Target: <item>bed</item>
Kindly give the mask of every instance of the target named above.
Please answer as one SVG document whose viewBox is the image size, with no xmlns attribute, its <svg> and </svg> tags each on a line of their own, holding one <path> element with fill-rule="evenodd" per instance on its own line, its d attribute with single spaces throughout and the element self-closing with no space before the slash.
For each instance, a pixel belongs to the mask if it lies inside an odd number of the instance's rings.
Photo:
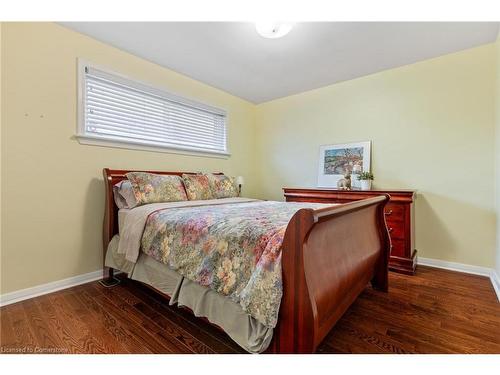
<svg viewBox="0 0 500 375">
<path fill-rule="evenodd" d="M 111 282 L 115 269 L 126 272 L 131 278 L 145 283 L 180 306 L 184 306 L 223 329 L 239 344 L 250 352 L 285 353 L 314 353 L 319 344 L 369 282 L 377 289 L 386 292 L 388 288 L 388 263 L 391 244 L 385 221 L 384 207 L 390 197 L 385 195 L 342 205 L 287 206 L 291 203 L 267 202 L 241 198 L 226 201 L 196 203 L 142 208 L 143 216 L 148 218 L 148 222 L 164 216 L 172 220 L 180 220 L 192 211 L 192 215 L 202 216 L 206 211 L 229 219 L 238 211 L 249 212 L 260 210 L 265 215 L 275 209 L 288 209 L 291 213 L 279 245 L 279 259 L 271 258 L 279 263 L 279 282 L 268 270 L 277 268 L 264 265 L 266 272 L 262 279 L 275 278 L 271 283 L 260 283 L 258 298 L 249 293 L 249 301 L 236 301 L 245 307 L 243 313 L 233 297 L 221 295 L 187 277 L 182 277 L 174 270 L 155 259 L 153 239 L 150 246 L 146 246 L 145 238 L 159 239 L 156 232 L 147 237 L 145 231 L 140 253 L 132 259 L 121 259 L 116 249 L 118 244 L 128 233 L 120 217 L 129 213 L 118 209 L 113 198 L 113 186 L 124 179 L 129 170 L 113 170 L 105 168 L 103 172 L 105 184 L 105 210 L 103 228 L 103 280 Z M 153 174 L 182 176 L 185 172 L 146 171 Z M 271 293 L 269 285 L 279 285 L 280 293 Z M 242 344 L 240 338 L 246 335 L 252 338 L 250 343 Z M 273 320 L 273 308 L 276 316 Z"/>
</svg>

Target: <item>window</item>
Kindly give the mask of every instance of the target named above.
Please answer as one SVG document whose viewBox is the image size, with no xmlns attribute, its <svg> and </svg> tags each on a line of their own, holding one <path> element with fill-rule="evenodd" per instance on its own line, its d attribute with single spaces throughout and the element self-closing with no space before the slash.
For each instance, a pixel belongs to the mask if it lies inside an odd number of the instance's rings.
<svg viewBox="0 0 500 375">
<path fill-rule="evenodd" d="M 181 152 L 190 152 L 223 155 L 228 155 L 226 135 L 226 115 L 225 111 L 170 94 L 164 91 L 94 67 L 80 61 L 80 101 L 79 105 L 80 117 L 77 139 L 82 143 L 151 150 L 177 150 Z"/>
</svg>

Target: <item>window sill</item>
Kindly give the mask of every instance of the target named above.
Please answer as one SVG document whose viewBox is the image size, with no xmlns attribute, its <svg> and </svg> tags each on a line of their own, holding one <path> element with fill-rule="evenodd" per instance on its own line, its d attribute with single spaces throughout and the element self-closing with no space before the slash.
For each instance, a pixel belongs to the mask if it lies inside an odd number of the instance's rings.
<svg viewBox="0 0 500 375">
<path fill-rule="evenodd" d="M 207 150 L 197 150 L 192 148 L 179 146 L 179 147 L 147 144 L 140 141 L 136 141 L 112 139 L 93 135 L 76 134 L 75 137 L 80 144 L 104 147 L 120 148 L 125 149 L 141 151 L 159 152 L 166 153 L 186 155 L 201 157 L 207 157 L 228 159 L 231 154 L 228 152 L 223 152 Z"/>
</svg>

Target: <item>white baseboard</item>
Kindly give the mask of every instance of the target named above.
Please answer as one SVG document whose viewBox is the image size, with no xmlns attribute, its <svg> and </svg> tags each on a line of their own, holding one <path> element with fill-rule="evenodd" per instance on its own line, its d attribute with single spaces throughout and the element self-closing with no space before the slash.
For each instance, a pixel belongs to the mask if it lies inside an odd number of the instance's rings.
<svg viewBox="0 0 500 375">
<path fill-rule="evenodd" d="M 420 265 L 428 266 L 432 267 L 445 269 L 459 272 L 472 274 L 484 276 L 489 277 L 497 296 L 500 303 L 500 278 L 498 274 L 495 270 L 491 268 L 472 265 L 465 264 L 446 261 L 435 259 L 418 257 L 417 262 Z"/>
<path fill-rule="evenodd" d="M 419 265 L 421 265 L 439 268 L 466 273 L 479 275 L 486 276 L 490 276 L 492 269 L 490 268 L 472 265 L 465 264 L 446 261 L 441 260 L 437 259 L 417 257 L 417 261 Z"/>
<path fill-rule="evenodd" d="M 0 307 L 4 306 L 24 300 L 57 291 L 75 286 L 100 279 L 102 278 L 103 273 L 102 269 L 89 273 L 72 277 L 66 279 L 60 280 L 13 292 L 0 295 Z"/>
<path fill-rule="evenodd" d="M 498 272 L 494 270 L 493 270 L 491 275 L 490 278 L 500 303 L 500 276 Z"/>
</svg>

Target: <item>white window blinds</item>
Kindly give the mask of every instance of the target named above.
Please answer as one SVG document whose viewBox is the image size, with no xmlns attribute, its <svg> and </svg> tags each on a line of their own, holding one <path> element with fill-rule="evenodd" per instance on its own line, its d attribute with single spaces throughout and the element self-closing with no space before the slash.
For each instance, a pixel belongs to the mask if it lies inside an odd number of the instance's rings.
<svg viewBox="0 0 500 375">
<path fill-rule="evenodd" d="M 83 68 L 82 92 L 83 96 L 83 135 L 101 139 L 106 139 L 131 144 L 183 150 L 223 154 L 227 155 L 226 132 L 226 116 L 225 111 L 175 96 L 166 92 L 92 67 L 86 64 Z"/>
</svg>

